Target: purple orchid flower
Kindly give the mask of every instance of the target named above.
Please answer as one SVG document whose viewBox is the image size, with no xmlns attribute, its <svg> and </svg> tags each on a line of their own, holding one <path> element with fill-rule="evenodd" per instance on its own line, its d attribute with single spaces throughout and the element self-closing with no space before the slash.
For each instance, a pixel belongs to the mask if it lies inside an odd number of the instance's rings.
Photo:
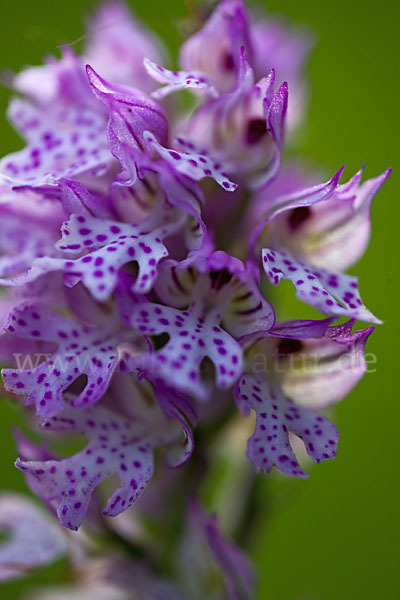
<svg viewBox="0 0 400 600">
<path fill-rule="evenodd" d="M 300 477 L 308 477 L 294 456 L 290 432 L 303 440 L 308 454 L 316 463 L 336 456 L 338 433 L 334 425 L 317 412 L 343 399 L 360 379 L 368 368 L 363 354 L 365 345 L 374 328 L 370 327 L 363 331 L 351 332 L 354 320 L 338 326 L 331 326 L 334 317 L 317 321 L 296 321 L 276 324 L 267 334 L 249 336 L 246 340 L 247 353 L 244 373 L 235 386 L 235 399 L 243 414 L 248 415 L 252 409 L 256 414 L 256 425 L 254 435 L 249 439 L 247 456 L 257 470 L 269 471 L 275 465 L 283 474 Z"/>
<path fill-rule="evenodd" d="M 226 162 L 228 171 L 241 174 L 250 188 L 259 188 L 275 177 L 279 171 L 281 158 L 281 151 L 284 141 L 284 130 L 288 99 L 288 87 L 284 82 L 275 93 L 275 73 L 273 69 L 254 85 L 254 74 L 242 47 L 240 57 L 240 64 L 236 81 L 232 91 L 213 99 L 199 107 L 189 121 L 187 134 L 190 139 L 202 143 L 218 160 Z"/>
<path fill-rule="evenodd" d="M 268 188 L 260 192 L 256 199 L 252 221 L 257 224 L 251 236 L 252 247 L 260 236 L 264 245 L 278 250 L 287 249 L 293 254 L 314 265 L 337 271 L 346 270 L 358 261 L 368 246 L 371 228 L 370 209 L 373 198 L 390 175 L 390 168 L 378 176 L 361 183 L 363 168 L 344 184 L 338 184 L 342 168 L 328 183 L 296 190 L 290 193 L 269 196 Z M 281 177 L 277 183 L 280 188 L 287 190 L 287 184 L 302 184 L 301 178 L 305 179 L 311 176 L 306 173 L 302 174 L 289 172 Z"/>
</svg>

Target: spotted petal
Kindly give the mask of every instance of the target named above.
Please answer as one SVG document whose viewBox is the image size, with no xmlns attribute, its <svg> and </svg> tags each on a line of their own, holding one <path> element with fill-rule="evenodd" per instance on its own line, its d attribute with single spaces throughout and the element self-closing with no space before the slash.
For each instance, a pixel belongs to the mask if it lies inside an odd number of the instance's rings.
<svg viewBox="0 0 400 600">
<path fill-rule="evenodd" d="M 156 268 L 159 261 L 169 254 L 161 240 L 179 229 L 184 224 L 185 216 L 174 213 L 163 218 L 160 214 L 145 221 L 140 225 L 133 225 L 82 215 L 73 215 L 62 227 L 62 240 L 57 244 L 60 250 L 74 254 L 89 251 L 85 255 L 75 259 L 66 259 L 46 257 L 36 259 L 31 269 L 22 280 L 29 281 L 46 272 L 60 270 L 65 273 L 65 283 L 71 287 L 81 280 L 97 300 L 104 301 L 110 297 L 118 281 L 118 272 L 121 267 L 129 262 L 136 261 L 139 267 L 138 275 L 134 286 L 135 290 L 144 293 L 150 290 L 157 273 Z M 15 283 L 20 283 L 22 278 L 18 278 Z"/>
<path fill-rule="evenodd" d="M 4 157 L 0 162 L 0 179 L 13 185 L 28 185 L 36 187 L 54 183 L 61 178 L 74 178 L 84 174 L 99 175 L 107 169 L 112 160 L 105 133 L 105 125 L 103 117 L 92 111 L 71 108 L 61 109 L 39 109 L 28 101 L 17 99 L 10 104 L 9 116 L 27 141 L 27 146 L 22 150 Z"/>
<path fill-rule="evenodd" d="M 223 389 L 230 387 L 240 374 L 242 366 L 242 350 L 238 343 L 219 326 L 221 319 L 221 308 L 218 304 L 209 306 L 207 295 L 207 282 L 200 279 L 193 295 L 193 300 L 188 310 L 179 310 L 171 307 L 159 305 L 143 300 L 138 302 L 121 315 L 130 326 L 143 334 L 154 335 L 168 333 L 170 339 L 160 350 L 134 360 L 132 366 L 141 369 L 146 373 L 161 377 L 180 390 L 195 394 L 201 398 L 206 397 L 207 389 L 201 378 L 201 364 L 204 358 L 208 356 L 215 365 L 217 386 Z"/>
<path fill-rule="evenodd" d="M 73 215 L 64 228 L 64 232 L 70 234 L 64 236 L 59 248 L 81 253 L 83 249 L 94 250 L 87 255 L 70 262 L 64 263 L 64 267 L 73 277 L 76 273 L 82 278 L 83 282 L 98 300 L 106 300 L 117 284 L 118 269 L 128 262 L 134 261 L 138 262 L 139 270 L 134 289 L 143 293 L 147 292 L 151 288 L 156 275 L 156 266 L 161 259 L 167 256 L 168 252 L 161 240 L 181 227 L 182 219 L 172 220 L 153 228 L 148 220 L 138 226 L 91 218 Z"/>
<path fill-rule="evenodd" d="M 0 544 L 0 581 L 24 576 L 31 570 L 52 562 L 67 552 L 67 545 L 65 537 L 55 523 L 38 509 L 34 503 L 16 494 L 3 494 L 0 498 L 0 529 L 8 535 L 8 539 Z"/>
<path fill-rule="evenodd" d="M 124 338 L 123 334 L 114 332 L 112 319 L 108 325 L 92 328 L 54 314 L 35 306 L 24 304 L 16 307 L 10 315 L 4 332 L 30 340 L 39 340 L 57 343 L 58 349 L 52 353 L 28 355 L 18 369 L 4 369 L 2 373 L 6 389 L 17 394 L 26 395 L 28 404 L 35 404 L 37 414 L 46 417 L 53 416 L 63 409 L 63 392 L 82 374 L 87 375 L 87 382 L 83 390 L 76 399 L 76 406 L 83 406 L 95 403 L 105 392 L 118 359 L 117 354 L 117 346 Z"/>
<path fill-rule="evenodd" d="M 297 296 L 302 300 L 313 306 L 325 314 L 343 315 L 370 322 L 381 323 L 363 304 L 358 291 L 357 278 L 346 274 L 334 273 L 321 269 L 316 269 L 306 263 L 295 259 L 286 251 L 275 251 L 268 249 L 263 249 L 262 253 L 264 269 L 271 283 L 277 285 L 282 278 L 292 281 L 296 288 Z"/>
<path fill-rule="evenodd" d="M 217 96 L 218 93 L 211 81 L 202 73 L 183 71 L 171 71 L 145 58 L 144 61 L 144 66 L 148 74 L 155 80 L 165 85 L 151 94 L 155 99 L 161 99 L 170 94 L 181 89 L 191 89 L 201 91 L 213 97 Z"/>
<path fill-rule="evenodd" d="M 235 399 L 243 414 L 248 415 L 252 409 L 256 414 L 256 427 L 253 436 L 249 438 L 247 456 L 257 470 L 269 473 L 274 465 L 283 473 L 290 476 L 307 477 L 306 473 L 300 467 L 294 454 L 289 441 L 289 431 L 302 438 L 308 454 L 317 463 L 335 456 L 338 437 L 338 432 L 334 425 L 324 418 L 315 414 L 308 409 L 296 405 L 280 391 L 273 391 L 265 381 L 258 380 L 251 375 L 245 374 L 239 380 L 235 389 Z"/>
<path fill-rule="evenodd" d="M 179 144 L 185 147 L 186 152 L 180 152 L 163 147 L 156 139 L 151 132 L 145 132 L 144 137 L 149 146 L 154 148 L 161 157 L 172 165 L 178 171 L 194 180 L 198 181 L 206 177 L 212 178 L 227 191 L 233 192 L 238 186 L 230 180 L 224 171 L 223 164 L 212 157 L 206 149 L 198 148 L 191 142 L 187 142 L 179 137 Z"/>
<path fill-rule="evenodd" d="M 147 485 L 153 473 L 153 447 L 143 430 L 143 424 L 128 420 L 109 410 L 99 406 L 82 409 L 66 404 L 62 414 L 45 421 L 42 426 L 48 430 L 73 432 L 85 434 L 90 440 L 85 449 L 69 458 L 61 460 L 39 461 L 26 461 L 17 460 L 16 466 L 24 472 L 28 472 L 37 477 L 49 501 L 56 499 L 60 500 L 57 513 L 61 524 L 73 530 L 77 530 L 85 517 L 93 490 L 102 481 L 112 475 L 119 475 L 123 485 L 114 492 L 103 511 L 103 515 L 114 516 L 130 506 Z"/>
</svg>

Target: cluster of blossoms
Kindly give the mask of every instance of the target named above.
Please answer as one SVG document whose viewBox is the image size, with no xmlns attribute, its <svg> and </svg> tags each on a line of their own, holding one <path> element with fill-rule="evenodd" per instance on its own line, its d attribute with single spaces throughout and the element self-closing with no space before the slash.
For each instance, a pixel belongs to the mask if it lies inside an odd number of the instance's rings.
<svg viewBox="0 0 400 600">
<path fill-rule="evenodd" d="M 293 450 L 318 462 L 335 457 L 338 433 L 334 425 L 319 413 L 345 396 L 367 370 L 363 349 L 374 327 L 353 331 L 355 322 L 379 323 L 360 298 L 356 277 L 343 273 L 363 254 L 369 239 L 371 201 L 390 172 L 361 183 L 362 171 L 340 184 L 342 168 L 325 184 L 294 162 L 281 166 L 285 140 L 301 121 L 306 97 L 302 69 L 309 47 L 308 39 L 273 22 L 249 18 L 241 0 L 222 0 L 208 20 L 181 47 L 178 70 L 173 70 L 161 44 L 118 3 L 105 4 L 94 18 L 82 58 L 65 46 L 60 60 L 49 58 L 44 66 L 29 68 L 13 78 L 13 88 L 21 96 L 12 100 L 7 115 L 26 141 L 25 147 L 0 161 L 1 270 L 2 360 L 10 367 L 3 370 L 4 388 L 30 407 L 30 424 L 41 427 L 44 443 L 39 445 L 17 433 L 19 455 L 15 465 L 24 473 L 27 484 L 65 528 L 76 532 L 85 518 L 85 535 L 66 532 L 24 500 L 6 495 L 0 501 L 0 522 L 11 537 L 0 549 L 0 577 L 13 577 L 68 552 L 72 564 L 86 562 L 71 593 L 80 598 L 213 599 L 254 599 L 254 577 L 246 557 L 220 530 L 216 518 L 207 514 L 197 500 L 213 464 L 213 449 L 221 437 L 232 451 L 232 461 L 241 465 L 237 450 L 243 435 L 248 437 L 247 456 L 255 470 L 269 473 L 273 466 L 287 476 L 307 477 Z M 291 281 L 299 298 L 321 312 L 321 318 L 278 322 L 270 298 L 282 278 Z M 50 443 L 73 434 L 84 434 L 88 444 L 75 454 L 62 458 Z M 236 494 L 247 496 L 241 481 Z M 233 441 L 226 442 L 229 429 L 234 430 Z M 115 539 L 123 542 L 117 554 Z"/>
</svg>

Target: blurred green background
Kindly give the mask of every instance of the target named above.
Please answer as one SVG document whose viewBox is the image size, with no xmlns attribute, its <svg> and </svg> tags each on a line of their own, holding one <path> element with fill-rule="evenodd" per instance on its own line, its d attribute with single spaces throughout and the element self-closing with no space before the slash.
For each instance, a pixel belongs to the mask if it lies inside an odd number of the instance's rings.
<svg viewBox="0 0 400 600">
<path fill-rule="evenodd" d="M 309 64 L 312 93 L 307 127 L 300 143 L 302 154 L 332 172 L 343 163 L 347 166 L 345 176 L 350 176 L 365 162 L 367 177 L 375 176 L 389 166 L 394 167 L 394 172 L 373 205 L 373 234 L 369 249 L 356 270 L 360 278 L 363 298 L 368 307 L 385 321 L 368 342 L 368 351 L 377 355 L 376 373 L 369 373 L 337 410 L 336 419 L 341 434 L 338 458 L 312 470 L 310 479 L 282 484 L 280 480 L 263 481 L 262 499 L 265 503 L 265 519 L 251 550 L 260 572 L 259 600 L 368 600 L 400 598 L 399 553 L 399 454 L 397 442 L 400 412 L 397 380 L 398 362 L 398 250 L 400 213 L 398 165 L 399 149 L 398 107 L 400 90 L 398 68 L 398 28 L 400 5 L 395 0 L 370 3 L 359 0 L 338 0 L 332 4 L 311 0 L 271 0 L 266 7 L 270 15 L 280 15 L 292 22 L 310 26 L 315 33 L 317 42 Z M 27 64 L 39 64 L 44 54 L 58 52 L 56 45 L 77 39 L 83 32 L 82 19 L 94 3 L 89 0 L 70 0 L 66 2 L 20 0 L 2 7 L 2 32 L 0 38 L 0 67 L 18 70 Z M 175 49 L 183 35 L 173 28 L 189 15 L 184 0 L 128 2 Z M 0 436 L 2 488 L 25 491 L 22 475 L 14 469 L 15 449 L 9 428 L 19 422 L 18 411 L 7 400 L 1 404 Z M 0 587 L 0 598 L 17 599 L 37 581 L 56 582 L 58 569 L 56 565 L 22 581 Z M 16 148 L 17 138 L 3 117 L 0 121 L 0 150 L 3 155 Z M 5 111 L 9 91 L 0 89 L 0 110 Z"/>
</svg>

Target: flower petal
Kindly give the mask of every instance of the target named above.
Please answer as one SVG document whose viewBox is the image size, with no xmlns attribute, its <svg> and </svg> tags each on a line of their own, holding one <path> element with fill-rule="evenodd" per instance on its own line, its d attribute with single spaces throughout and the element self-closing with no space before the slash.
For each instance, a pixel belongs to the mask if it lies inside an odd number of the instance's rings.
<svg viewBox="0 0 400 600">
<path fill-rule="evenodd" d="M 281 161 L 281 152 L 284 140 L 284 125 L 287 107 L 288 90 L 285 82 L 274 94 L 275 74 L 274 69 L 254 86 L 253 70 L 248 63 L 246 56 L 241 53 L 241 66 L 236 85 L 232 91 L 211 100 L 200 107 L 189 120 L 188 135 L 191 141 L 196 139 L 196 144 L 205 146 L 218 161 L 224 162 L 226 172 L 244 175 L 246 183 L 250 189 L 262 187 L 276 176 L 279 170 Z"/>
<path fill-rule="evenodd" d="M 134 359 L 131 366 L 151 375 L 162 377 L 171 385 L 183 391 L 194 394 L 203 399 L 208 391 L 201 379 L 201 363 L 206 356 L 214 363 L 216 371 L 216 383 L 218 387 L 225 389 L 231 386 L 240 374 L 242 366 L 242 350 L 236 340 L 218 326 L 221 320 L 221 308 L 218 304 L 209 306 L 207 295 L 208 283 L 200 279 L 193 293 L 193 300 L 188 310 L 178 310 L 174 308 L 151 303 L 145 300 L 139 300 L 121 315 L 128 325 L 143 334 L 154 335 L 168 333 L 170 339 L 160 350 Z"/>
<path fill-rule="evenodd" d="M 306 473 L 300 467 L 294 454 L 289 441 L 289 431 L 295 434 L 303 439 L 307 452 L 316 463 L 335 457 L 338 437 L 338 432 L 334 425 L 322 417 L 315 414 L 308 409 L 296 405 L 280 391 L 270 389 L 266 381 L 258 380 L 251 375 L 246 374 L 241 377 L 236 386 L 235 393 L 235 399 L 243 414 L 249 415 L 252 408 L 256 413 L 256 427 L 253 436 L 249 439 L 247 456 L 258 471 L 264 470 L 268 474 L 274 465 L 283 473 L 290 476 L 307 477 Z"/>
<path fill-rule="evenodd" d="M 255 245 L 263 229 L 275 219 L 277 219 L 280 215 L 290 211 L 290 212 L 299 208 L 306 207 L 325 201 L 332 195 L 337 187 L 339 180 L 344 168 L 343 167 L 326 183 L 314 186 L 281 196 L 275 196 L 269 200 L 268 205 L 267 213 L 262 220 L 257 214 L 256 218 L 258 223 L 251 235 L 249 245 L 252 251 Z M 258 202 L 262 202 L 264 189 L 260 194 Z M 268 199 L 268 187 L 265 191 Z"/>
<path fill-rule="evenodd" d="M 118 269 L 128 262 L 137 261 L 139 268 L 137 279 L 134 285 L 134 289 L 143 293 L 150 290 L 156 275 L 156 267 L 158 262 L 169 254 L 161 240 L 172 233 L 181 226 L 182 219 L 163 224 L 153 229 L 148 221 L 138 226 L 88 217 L 73 215 L 64 225 L 64 236 L 58 247 L 62 250 L 80 253 L 85 249 L 92 252 L 82 257 L 71 261 L 63 261 L 63 268 L 68 274 L 82 278 L 83 283 L 91 292 L 95 298 L 101 301 L 108 299 L 117 284 L 118 276 Z M 46 267 L 46 258 L 35 262 Z M 55 261 L 50 261 L 50 266 Z"/>
<path fill-rule="evenodd" d="M 42 66 L 28 67 L 14 77 L 13 82 L 13 88 L 31 99 L 44 110 L 51 110 L 56 104 L 58 108 L 85 108 L 99 113 L 98 105 L 91 92 L 87 79 L 82 59 L 75 54 L 70 46 L 62 45 L 61 50 L 62 58 L 58 60 L 51 56 L 47 58 L 46 63 Z"/>
<path fill-rule="evenodd" d="M 277 285 L 282 278 L 292 281 L 296 288 L 297 296 L 302 300 L 313 306 L 325 314 L 343 315 L 370 322 L 381 323 L 363 304 L 358 291 L 357 278 L 346 274 L 332 273 L 323 269 L 316 269 L 310 265 L 295 259 L 286 251 L 276 251 L 263 248 L 262 253 L 264 269 L 271 283 Z M 340 304 L 336 299 L 340 300 Z"/>
<path fill-rule="evenodd" d="M 64 212 L 69 217 L 73 214 L 81 214 L 87 216 L 92 216 L 104 218 L 111 218 L 111 211 L 106 198 L 99 195 L 94 195 L 88 191 L 84 185 L 78 182 L 65 179 L 59 182 L 58 186 L 60 190 L 60 199 Z"/>
<path fill-rule="evenodd" d="M 270 336 L 300 340 L 302 339 L 317 338 L 321 338 L 327 331 L 329 326 L 335 319 L 335 317 L 330 317 L 322 320 L 297 320 L 278 323 L 268 332 Z"/>
<path fill-rule="evenodd" d="M 130 506 L 148 484 L 154 469 L 152 444 L 142 433 L 143 424 L 138 425 L 103 407 L 77 408 L 66 404 L 62 414 L 51 418 L 43 423 L 44 428 L 55 431 L 67 431 L 85 434 L 90 440 L 85 449 L 69 458 L 61 460 L 39 461 L 25 461 L 17 460 L 16 465 L 20 470 L 36 476 L 48 500 L 59 499 L 58 516 L 61 524 L 73 530 L 77 530 L 85 517 L 93 490 L 102 481 L 112 475 L 119 475 L 123 485 L 113 493 L 102 513 L 108 516 L 115 516 Z"/>
<path fill-rule="evenodd" d="M 73 215 L 62 226 L 62 238 L 56 246 L 65 253 L 81 254 L 88 251 L 84 256 L 74 259 L 43 257 L 34 260 L 31 268 L 25 274 L 7 282 L 8 285 L 16 285 L 35 279 L 44 273 L 59 270 L 64 272 L 66 284 L 73 287 L 80 279 L 98 301 L 104 301 L 108 299 L 117 285 L 119 269 L 124 265 L 133 261 L 138 262 L 139 270 L 133 288 L 142 294 L 150 290 L 157 275 L 157 263 L 169 253 L 161 240 L 183 227 L 186 215 L 172 210 L 166 205 L 155 212 L 138 226 L 89 216 Z"/>
<path fill-rule="evenodd" d="M 168 386 L 162 380 L 157 379 L 155 386 L 155 391 L 158 403 L 166 415 L 177 422 L 182 428 L 184 436 L 184 444 L 175 444 L 166 457 L 166 462 L 169 467 L 174 468 L 179 467 L 186 463 L 192 456 L 194 448 L 194 438 L 190 423 L 197 424 L 197 415 L 193 407 L 189 397 Z"/>
<path fill-rule="evenodd" d="M 253 51 L 252 56 L 252 63 L 257 77 L 262 77 L 269 69 L 274 68 L 282 81 L 288 81 L 290 92 L 288 111 L 288 124 L 290 130 L 299 125 L 304 117 L 304 107 L 306 99 L 306 88 L 307 82 L 304 72 L 304 64 L 313 42 L 313 37 L 311 32 L 282 24 L 279 20 L 261 19 L 257 16 L 250 28 L 251 42 Z"/>
<path fill-rule="evenodd" d="M 109 111 L 109 119 L 107 129 L 107 136 L 112 154 L 123 166 L 127 159 L 126 146 L 141 150 L 145 148 L 147 141 L 144 136 L 144 132 L 151 132 L 161 143 L 166 144 L 168 137 L 168 125 L 167 118 L 163 110 L 159 105 L 144 94 L 136 89 L 110 83 L 98 75 L 91 66 L 87 64 L 86 69 L 90 85 L 95 96 L 105 104 Z"/>
<path fill-rule="evenodd" d="M 13 201 L 0 203 L 0 217 L 2 224 L 0 232 L 0 249 L 2 253 L 0 260 L 0 278 L 10 277 L 12 278 L 27 270 L 32 264 L 36 257 L 46 255 L 60 255 L 54 247 L 59 234 L 59 230 L 63 217 L 62 210 L 52 201 L 39 200 L 28 191 L 24 190 L 15 194 Z M 7 285 L 7 280 L 0 280 L 3 285 Z M 29 227 L 26 226 L 29 220 Z"/>
<path fill-rule="evenodd" d="M 316 339 L 303 339 L 299 349 L 294 355 L 282 358 L 279 367 L 281 385 L 285 393 L 289 395 L 296 403 L 312 409 L 319 410 L 338 402 L 346 396 L 360 380 L 367 370 L 367 364 L 365 356 L 365 345 L 374 328 L 370 327 L 352 334 L 351 330 L 354 320 L 341 325 L 327 328 L 324 335 Z"/>
<path fill-rule="evenodd" d="M 9 116 L 27 141 L 27 146 L 22 150 L 4 157 L 0 162 L 0 177 L 4 182 L 16 186 L 27 185 L 35 187 L 52 184 L 61 178 L 74 178 L 83 174 L 98 175 L 106 171 L 112 160 L 105 133 L 105 124 L 102 116 L 88 110 L 69 108 L 59 110 L 46 108 L 42 110 L 25 100 L 17 99 L 10 104 Z"/>
<path fill-rule="evenodd" d="M 268 203 L 268 212 L 262 221 L 257 217 L 258 224 L 251 236 L 251 248 L 265 226 L 269 225 L 263 237 L 264 244 L 275 249 L 286 249 L 299 258 L 319 267 L 337 271 L 342 271 L 353 265 L 364 252 L 369 240 L 370 232 L 370 209 L 373 198 L 390 174 L 390 169 L 375 178 L 366 181 L 360 185 L 362 169 L 345 184 L 337 185 L 342 168 L 328 183 L 295 192 L 286 196 L 271 198 L 269 192 L 261 193 L 257 201 L 262 205 L 264 196 Z M 292 177 L 292 172 L 285 176 Z"/>
<path fill-rule="evenodd" d="M 248 263 L 244 271 L 236 273 L 237 279 L 235 286 L 235 291 L 225 312 L 223 318 L 223 323 L 228 332 L 235 336 L 242 343 L 243 339 L 261 332 L 265 334 L 271 329 L 275 322 L 275 314 L 272 306 L 263 296 L 259 290 L 259 272 L 253 263 Z"/>
<path fill-rule="evenodd" d="M 368 245 L 371 227 L 370 208 L 374 197 L 387 178 L 392 170 L 389 169 L 377 177 L 368 180 L 360 184 L 362 170 L 358 173 L 346 184 L 341 185 L 336 188 L 335 192 L 326 203 L 312 207 L 310 218 L 304 222 L 304 228 L 299 229 L 297 237 L 294 241 L 298 251 L 306 260 L 317 266 L 338 271 L 342 271 L 349 268 L 360 259 Z"/>
<path fill-rule="evenodd" d="M 207 150 L 197 147 L 191 142 L 186 141 L 180 137 L 178 143 L 185 148 L 185 152 L 180 152 L 163 147 L 156 139 L 151 132 L 145 132 L 144 137 L 145 141 L 156 150 L 161 157 L 172 165 L 179 172 L 196 181 L 198 181 L 206 177 L 212 178 L 227 191 L 233 192 L 238 186 L 230 180 L 224 171 L 224 166 L 210 155 Z"/>
<path fill-rule="evenodd" d="M 5 327 L 5 332 L 31 340 L 44 340 L 58 344 L 58 350 L 51 353 L 37 353 L 24 359 L 23 364 L 17 369 L 3 369 L 2 373 L 6 390 L 21 395 L 26 395 L 28 404 L 35 404 L 37 414 L 46 417 L 53 416 L 63 409 L 63 392 L 82 374 L 87 375 L 87 382 L 83 390 L 76 400 L 76 406 L 83 406 L 95 403 L 105 392 L 114 369 L 118 361 L 117 347 L 124 335 L 113 331 L 112 320 L 110 324 L 91 328 L 29 304 L 23 304 L 14 308 Z"/>
</svg>

